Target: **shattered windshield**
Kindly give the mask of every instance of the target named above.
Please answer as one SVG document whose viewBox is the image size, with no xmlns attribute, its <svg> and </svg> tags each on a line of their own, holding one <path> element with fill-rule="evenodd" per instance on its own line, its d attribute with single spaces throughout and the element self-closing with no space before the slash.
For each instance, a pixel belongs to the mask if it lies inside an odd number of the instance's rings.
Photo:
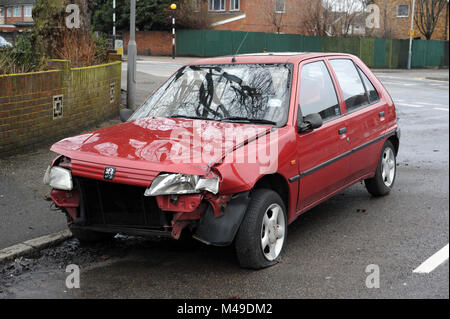
<svg viewBox="0 0 450 319">
<path fill-rule="evenodd" d="M 235 64 L 233 65 L 193 65 L 182 68 L 159 89 L 134 113 L 130 120 L 134 120 L 147 117 L 184 118 L 202 119 L 220 121 L 249 122 L 281 126 L 285 125 L 288 117 L 291 80 L 291 64 Z"/>
</svg>

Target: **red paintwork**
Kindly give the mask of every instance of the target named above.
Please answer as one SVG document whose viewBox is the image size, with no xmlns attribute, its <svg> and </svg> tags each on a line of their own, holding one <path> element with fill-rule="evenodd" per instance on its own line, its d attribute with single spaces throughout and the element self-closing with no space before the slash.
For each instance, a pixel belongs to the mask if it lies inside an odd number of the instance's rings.
<svg viewBox="0 0 450 319">
<path fill-rule="evenodd" d="M 360 180 L 374 175 L 383 140 L 378 141 L 365 148 L 291 183 L 288 179 L 305 171 L 397 128 L 395 109 L 392 100 L 386 90 L 373 74 L 357 57 L 346 54 L 335 54 L 311 53 L 294 55 L 259 55 L 237 56 L 237 63 L 293 63 L 292 93 L 290 101 L 289 118 L 286 126 L 277 130 L 278 164 L 264 173 L 260 173 L 260 164 L 238 163 L 229 160 L 235 155 L 237 148 L 247 152 L 254 141 L 250 138 L 250 144 L 232 145 L 209 161 L 199 160 L 195 163 L 177 163 L 169 155 L 175 142 L 181 141 L 171 136 L 172 132 L 181 127 L 191 134 L 194 134 L 194 125 L 200 125 L 201 130 L 216 129 L 223 132 L 228 127 L 249 126 L 249 124 L 240 124 L 180 119 L 147 118 L 102 129 L 63 140 L 52 146 L 51 150 L 70 158 L 73 175 L 102 180 L 105 166 L 114 166 L 117 170 L 114 182 L 148 187 L 153 179 L 161 172 L 170 172 L 205 175 L 211 170 L 221 178 L 220 187 L 220 195 L 231 195 L 239 192 L 251 190 L 258 180 L 268 174 L 278 174 L 285 179 L 289 187 L 288 219 L 290 223 L 301 213 L 352 184 Z M 296 128 L 301 65 L 316 59 L 325 61 L 331 73 L 334 84 L 337 90 L 343 116 L 335 120 L 326 123 L 320 128 L 308 133 L 298 134 Z M 338 57 L 351 59 L 364 71 L 376 88 L 380 96 L 380 102 L 347 115 L 341 91 L 335 75 L 327 59 Z M 231 57 L 222 57 L 201 60 L 191 64 L 231 64 Z M 269 132 L 270 126 L 253 125 L 258 131 L 257 135 L 274 134 Z M 186 223 L 182 223 L 172 229 L 176 237 Z M 159 206 L 170 208 L 166 201 L 158 199 Z M 338 131 L 342 127 L 347 127 L 347 133 L 339 136 Z M 378 117 L 381 111 L 385 112 L 384 118 Z"/>
<path fill-rule="evenodd" d="M 77 217 L 77 209 L 79 206 L 79 195 L 77 191 L 69 191 L 71 192 L 58 190 L 53 189 L 50 194 L 51 198 L 56 205 L 61 207 L 65 207 L 69 214 L 72 218 L 74 221 Z"/>
<path fill-rule="evenodd" d="M 172 211 L 188 213 L 186 212 L 192 212 L 198 208 L 203 199 L 203 195 L 199 194 L 195 194 L 188 196 L 179 196 L 176 202 L 171 202 L 171 196 L 167 195 L 156 196 L 157 203 L 160 209 L 164 211 Z"/>
</svg>

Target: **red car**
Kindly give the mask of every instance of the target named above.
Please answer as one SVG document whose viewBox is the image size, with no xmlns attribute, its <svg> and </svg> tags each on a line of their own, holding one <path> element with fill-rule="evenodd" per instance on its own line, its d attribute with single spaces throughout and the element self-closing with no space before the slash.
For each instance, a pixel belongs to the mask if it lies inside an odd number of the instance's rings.
<svg viewBox="0 0 450 319">
<path fill-rule="evenodd" d="M 43 181 L 52 187 L 51 197 L 55 205 L 67 214 L 69 229 L 82 242 L 104 239 L 118 233 L 145 236 L 166 236 L 178 239 L 185 233 L 206 244 L 223 246 L 234 243 L 240 265 L 247 268 L 260 269 L 277 263 L 286 240 L 287 226 L 301 214 L 355 183 L 364 180 L 367 189 L 374 197 L 388 194 L 394 185 L 400 134 L 394 103 L 385 88 L 359 58 L 346 54 L 302 53 L 268 53 L 206 59 L 184 66 L 171 77 L 134 113 L 125 109 L 120 112 L 124 123 L 65 139 L 53 145 L 51 150 L 60 154 L 49 166 Z"/>
</svg>

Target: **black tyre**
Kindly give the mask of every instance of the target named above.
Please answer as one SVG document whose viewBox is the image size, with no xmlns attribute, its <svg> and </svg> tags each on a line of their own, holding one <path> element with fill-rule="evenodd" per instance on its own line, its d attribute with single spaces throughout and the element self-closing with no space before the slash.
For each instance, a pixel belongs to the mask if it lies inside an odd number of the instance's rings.
<svg viewBox="0 0 450 319">
<path fill-rule="evenodd" d="M 365 179 L 365 185 L 369 193 L 375 196 L 383 196 L 388 194 L 392 189 L 395 181 L 396 173 L 396 160 L 395 149 L 390 141 L 386 141 L 383 146 L 382 150 L 377 167 L 377 169 L 374 177 L 370 179 Z"/>
<path fill-rule="evenodd" d="M 236 236 L 235 247 L 237 256 L 240 266 L 244 268 L 259 269 L 268 267 L 277 263 L 283 248 L 287 234 L 287 218 L 285 206 L 279 195 L 274 191 L 267 189 L 257 189 L 252 193 L 252 197 L 241 225 Z"/>
<path fill-rule="evenodd" d="M 69 228 L 73 235 L 73 237 L 79 240 L 81 244 L 86 245 L 104 241 L 112 239 L 115 235 L 115 234 L 99 232 L 94 231 L 81 228 L 77 227 L 69 226 Z"/>
</svg>

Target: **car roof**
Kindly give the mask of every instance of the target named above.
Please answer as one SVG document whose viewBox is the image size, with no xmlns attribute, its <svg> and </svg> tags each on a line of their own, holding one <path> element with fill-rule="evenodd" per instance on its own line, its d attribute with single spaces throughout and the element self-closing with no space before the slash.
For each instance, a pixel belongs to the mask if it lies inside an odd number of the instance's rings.
<svg viewBox="0 0 450 319">
<path fill-rule="evenodd" d="M 351 57 L 351 54 L 343 53 L 334 53 L 312 52 L 269 52 L 265 53 L 254 53 L 224 56 L 211 58 L 207 58 L 195 61 L 188 64 L 191 65 L 211 64 L 252 63 L 298 63 L 304 60 L 322 57 L 337 56 L 344 56 Z"/>
</svg>

